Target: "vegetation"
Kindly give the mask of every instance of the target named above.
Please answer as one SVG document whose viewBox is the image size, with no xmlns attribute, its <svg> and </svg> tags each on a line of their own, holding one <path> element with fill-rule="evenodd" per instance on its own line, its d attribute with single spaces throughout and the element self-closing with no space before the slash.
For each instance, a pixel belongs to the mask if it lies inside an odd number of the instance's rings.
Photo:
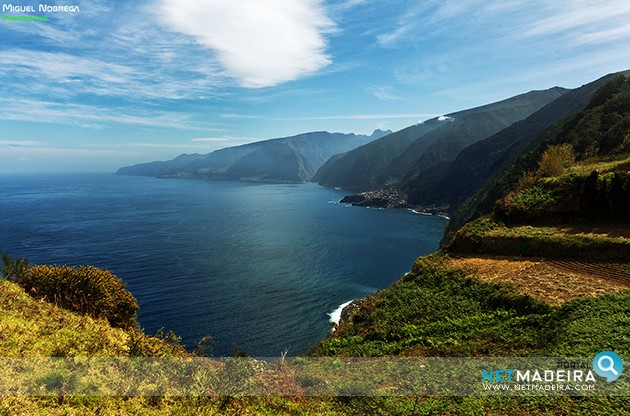
<svg viewBox="0 0 630 416">
<path fill-rule="evenodd" d="M 15 280 L 20 276 L 23 276 L 29 266 L 29 262 L 26 260 L 21 258 L 13 260 L 8 254 L 4 253 L 1 255 L 2 259 L 3 266 L 0 270 L 0 279 Z"/>
<path fill-rule="evenodd" d="M 96 318 L 106 318 L 112 326 L 122 328 L 133 328 L 137 326 L 136 315 L 138 308 L 137 300 L 125 288 L 125 284 L 112 273 L 92 266 L 78 267 L 38 265 L 23 267 L 26 262 L 20 259 L 15 262 L 15 266 L 9 266 L 6 273 L 10 280 L 15 282 L 24 288 L 26 292 L 36 297 L 41 298 L 67 309 L 89 315 Z"/>
<path fill-rule="evenodd" d="M 6 281 L 0 281 L 0 303 L 2 307 L 2 319 L 0 319 L 0 357 L 18 357 L 41 356 L 59 357 L 88 355 L 93 356 L 120 356 L 129 354 L 130 334 L 123 329 L 111 327 L 106 320 L 76 314 L 46 302 L 37 301 L 28 295 L 16 284 Z"/>
<path fill-rule="evenodd" d="M 519 294 L 507 286 L 483 283 L 467 277 L 464 271 L 445 267 L 441 257 L 436 255 L 432 257 L 418 259 L 412 273 L 406 276 L 389 289 L 367 298 L 349 323 L 341 326 L 330 339 L 324 340 L 315 352 L 326 355 L 371 356 L 405 354 L 428 356 L 499 356 L 528 355 L 541 349 L 548 338 L 550 308 L 531 298 Z"/>
<path fill-rule="evenodd" d="M 3 315 L 0 325 L 0 357 L 26 357 L 37 356 L 60 357 L 89 356 L 130 356 L 147 357 L 180 356 L 189 355 L 179 344 L 179 339 L 171 333 L 164 335 L 162 330 L 152 338 L 138 330 L 135 316 L 137 301 L 124 287 L 121 281 L 110 272 L 91 267 L 78 268 L 36 265 L 21 269 L 20 273 L 11 273 L 19 265 L 29 264 L 26 260 L 20 259 L 14 261 L 5 255 L 5 267 L 2 274 L 11 278 L 0 282 L 0 303 Z M 87 288 L 84 296 L 79 295 L 83 287 Z"/>
<path fill-rule="evenodd" d="M 582 298 L 569 302 L 558 308 L 551 307 L 517 292 L 511 286 L 497 283 L 484 283 L 468 276 L 464 270 L 449 268 L 443 255 L 437 254 L 417 260 L 412 272 L 391 287 L 367 298 L 348 323 L 342 324 L 331 338 L 325 340 L 313 352 L 326 355 L 371 356 L 399 354 L 429 356 L 588 356 L 600 351 L 603 345 L 612 346 L 621 354 L 630 354 L 630 340 L 614 331 L 602 331 L 602 328 L 616 328 L 627 319 L 624 312 L 630 308 L 630 291 L 594 298 Z"/>
<path fill-rule="evenodd" d="M 411 274 L 402 281 L 374 296 L 372 304 L 363 305 L 357 315 L 333 337 L 322 342 L 319 353 L 349 355 L 359 352 L 365 354 L 389 354 L 392 342 L 401 354 L 461 355 L 513 354 L 558 356 L 588 355 L 604 346 L 614 345 L 617 352 L 628 354 L 628 338 L 617 331 L 602 331 L 622 324 L 626 318 L 624 312 L 630 305 L 630 293 L 626 292 L 599 298 L 581 299 L 558 308 L 552 308 L 518 293 L 505 285 L 485 284 L 469 278 L 460 270 L 446 268 L 443 256 L 436 255 L 418 260 Z M 48 397 L 7 396 L 0 398 L 0 411 L 10 414 L 223 414 L 290 414 L 294 415 L 327 414 L 468 414 L 472 412 L 498 414 L 527 412 L 546 412 L 550 414 L 625 414 L 630 412 L 627 400 L 621 397 L 445 397 L 249 397 L 169 397 L 165 396 L 121 397 L 55 396 Z M 2 353 L 6 356 L 28 357 L 33 355 L 106 356 L 130 354 L 132 338 L 128 331 L 112 327 L 105 321 L 74 313 L 45 302 L 36 301 L 15 284 L 0 281 L 0 302 L 7 312 L 0 324 L 3 336 Z M 320 382 L 317 378 L 286 377 L 286 373 L 264 373 L 266 384 L 285 383 L 296 388 Z M 218 373 L 227 380 L 252 377 L 252 363 L 235 360 Z M 47 386 L 71 382 L 70 374 L 50 374 L 39 379 Z M 432 294 L 440 297 L 424 307 L 422 302 L 429 301 Z M 173 356 L 175 351 L 164 351 L 166 356 Z M 429 324 L 425 330 L 419 326 Z"/>
<path fill-rule="evenodd" d="M 590 99 L 586 107 L 562 120 L 540 133 L 509 165 L 489 178 L 477 188 L 475 193 L 461 205 L 460 209 L 452 215 L 448 231 L 453 232 L 469 221 L 492 212 L 496 201 L 505 197 L 516 188 L 526 172 L 533 172 L 538 169 L 542 154 L 552 146 L 568 144 L 573 148 L 577 165 L 570 168 L 569 172 L 589 175 L 592 171 L 588 166 L 598 165 L 605 161 L 622 161 L 630 152 L 630 92 L 630 77 L 621 74 L 611 79 L 594 93 L 589 93 Z M 597 167 L 599 174 L 606 172 Z M 624 169 L 622 163 L 618 170 Z"/>
<path fill-rule="evenodd" d="M 555 145 L 549 146 L 542 155 L 538 165 L 537 175 L 540 177 L 547 177 L 558 176 L 566 172 L 575 162 L 575 153 L 571 144 L 567 143 Z"/>
</svg>

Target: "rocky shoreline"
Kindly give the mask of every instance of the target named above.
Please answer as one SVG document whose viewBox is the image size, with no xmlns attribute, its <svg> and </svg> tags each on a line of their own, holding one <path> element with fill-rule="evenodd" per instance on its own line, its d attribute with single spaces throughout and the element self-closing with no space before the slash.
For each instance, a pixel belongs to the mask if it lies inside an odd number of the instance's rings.
<svg viewBox="0 0 630 416">
<path fill-rule="evenodd" d="M 444 206 L 422 206 L 414 205 L 409 203 L 406 194 L 399 190 L 394 188 L 385 188 L 346 196 L 339 201 L 339 203 L 356 206 L 376 208 L 401 209 L 407 209 L 419 214 L 436 215 L 443 216 L 448 218 L 448 214 L 446 211 L 448 207 Z"/>
<path fill-rule="evenodd" d="M 351 318 L 357 311 L 365 300 L 365 298 L 360 298 L 353 301 L 345 307 L 342 310 L 341 314 L 340 319 L 337 325 L 340 326 L 348 322 Z"/>
</svg>

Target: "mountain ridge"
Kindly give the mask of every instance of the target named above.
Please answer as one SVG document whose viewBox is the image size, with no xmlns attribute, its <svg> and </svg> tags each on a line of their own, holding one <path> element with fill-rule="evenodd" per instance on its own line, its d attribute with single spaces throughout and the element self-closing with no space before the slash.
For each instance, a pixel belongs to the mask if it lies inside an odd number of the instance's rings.
<svg viewBox="0 0 630 416">
<path fill-rule="evenodd" d="M 455 158 L 458 152 L 467 144 L 473 143 L 495 133 L 532 113 L 567 91 L 559 87 L 549 89 L 532 91 L 496 102 L 434 118 L 384 137 L 344 155 L 323 165 L 315 175 L 313 180 L 322 185 L 339 187 L 351 190 L 371 190 L 395 184 L 421 167 L 425 170 Z"/>
<path fill-rule="evenodd" d="M 265 140 L 216 150 L 207 154 L 181 155 L 171 160 L 137 164 L 118 169 L 116 174 L 123 175 L 152 176 L 197 179 L 217 179 L 303 182 L 311 179 L 317 169 L 331 157 L 338 153 L 342 153 L 379 138 L 391 132 L 377 129 L 370 136 L 351 133 L 331 133 L 323 131 L 303 133 L 298 135 Z"/>
</svg>

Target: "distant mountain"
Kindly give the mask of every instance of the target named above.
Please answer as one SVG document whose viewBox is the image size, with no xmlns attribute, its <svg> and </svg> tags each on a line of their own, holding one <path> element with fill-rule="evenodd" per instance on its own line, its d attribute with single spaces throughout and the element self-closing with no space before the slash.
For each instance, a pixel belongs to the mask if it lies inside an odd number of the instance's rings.
<svg viewBox="0 0 630 416">
<path fill-rule="evenodd" d="M 345 189 L 358 190 L 373 189 L 394 184 L 402 180 L 411 181 L 423 176 L 431 175 L 433 169 L 444 163 L 453 161 L 460 151 L 469 145 L 483 139 L 528 116 L 568 91 L 558 87 L 543 91 L 534 91 L 491 104 L 438 117 L 397 132 L 335 158 L 323 165 L 314 177 L 314 181 L 327 186 L 338 186 Z"/>
<path fill-rule="evenodd" d="M 400 185 L 401 190 L 405 193 L 410 204 L 431 208 L 439 206 L 441 210 L 452 213 L 467 199 L 473 194 L 486 178 L 504 169 L 512 163 L 535 138 L 554 123 L 586 107 L 592 94 L 608 80 L 611 76 L 605 77 L 564 94 L 528 117 L 485 139 L 473 144 L 461 151 L 453 162 L 435 170 L 432 179 L 425 175 L 405 180 Z"/>
<path fill-rule="evenodd" d="M 198 160 L 204 159 L 207 156 L 203 154 L 183 154 L 167 162 L 157 161 L 140 164 L 128 167 L 121 167 L 115 174 L 122 175 L 149 176 L 155 177 L 171 175 L 178 170 L 191 163 Z"/>
<path fill-rule="evenodd" d="M 293 182 L 308 181 L 325 162 L 336 154 L 343 153 L 370 142 L 391 133 L 390 131 L 375 130 L 370 136 L 364 135 L 322 132 L 305 133 L 295 136 L 268 140 L 222 149 L 203 155 L 182 155 L 170 161 L 145 163 L 119 169 L 117 174 L 127 175 L 170 177 L 185 178 L 247 180 Z"/>
</svg>

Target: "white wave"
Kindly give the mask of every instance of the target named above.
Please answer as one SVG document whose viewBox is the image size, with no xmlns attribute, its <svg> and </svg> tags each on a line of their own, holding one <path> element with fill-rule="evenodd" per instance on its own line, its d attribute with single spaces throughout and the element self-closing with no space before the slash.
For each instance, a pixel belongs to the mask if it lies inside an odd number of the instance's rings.
<svg viewBox="0 0 630 416">
<path fill-rule="evenodd" d="M 419 211 L 413 209 L 409 209 L 412 213 L 420 215 L 431 216 L 432 214 L 430 213 Z"/>
<path fill-rule="evenodd" d="M 341 317 L 342 310 L 353 302 L 353 299 L 342 304 L 332 312 L 328 314 L 330 318 L 329 321 L 332 323 L 339 324 Z"/>
</svg>

